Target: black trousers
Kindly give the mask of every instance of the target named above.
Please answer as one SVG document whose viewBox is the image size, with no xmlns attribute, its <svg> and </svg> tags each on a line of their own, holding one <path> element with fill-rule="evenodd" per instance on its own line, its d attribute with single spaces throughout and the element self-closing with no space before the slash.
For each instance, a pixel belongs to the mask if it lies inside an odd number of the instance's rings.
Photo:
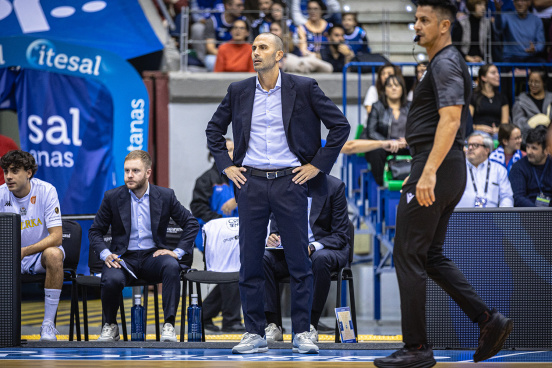
<svg viewBox="0 0 552 368">
<path fill-rule="evenodd" d="M 180 298 L 180 265 L 176 259 L 168 255 L 153 257 L 153 253 L 158 249 L 156 248 L 143 251 L 128 251 L 121 257 L 138 278 L 153 283 L 162 283 L 162 301 L 165 321 L 175 318 Z M 117 323 L 116 317 L 119 304 L 119 298 L 122 291 L 125 286 L 129 285 L 133 278 L 127 271 L 122 268 L 110 268 L 104 264 L 101 277 L 101 298 L 103 311 L 106 323 Z"/>
<path fill-rule="evenodd" d="M 263 262 L 269 217 L 273 212 L 278 225 L 290 276 L 292 328 L 295 333 L 307 332 L 310 328 L 310 313 L 312 301 L 312 287 L 313 279 L 310 260 L 308 256 L 308 230 L 307 226 L 308 188 L 307 184 L 299 185 L 292 182 L 294 174 L 270 180 L 262 177 L 252 176 L 249 169 L 244 174 L 248 180 L 240 189 L 236 189 L 240 223 L 239 236 L 241 266 L 240 271 L 239 286 L 245 325 L 247 332 L 257 334 L 261 336 L 265 335 L 266 320 L 264 312 L 264 298 L 265 282 Z"/>
<path fill-rule="evenodd" d="M 398 208 L 396 233 L 394 249 L 394 257 L 400 292 L 403 341 L 406 345 L 426 344 L 427 340 L 425 308 L 426 298 L 426 281 L 428 275 L 450 295 L 471 320 L 475 322 L 480 315 L 488 309 L 486 305 L 454 263 L 443 255 L 443 246 L 449 219 L 456 205 L 461 199 L 466 183 L 465 157 L 463 151 L 451 150 L 436 173 L 435 203 L 428 207 L 419 206 L 415 196 L 416 187 L 430 152 L 425 152 L 414 156 L 409 181 L 403 188 Z"/>
<path fill-rule="evenodd" d="M 216 285 L 213 289 L 203 301 L 202 305 L 203 311 L 203 317 L 205 320 L 209 320 L 217 316 L 221 310 L 223 319 L 222 324 L 223 328 L 229 327 L 239 323 L 241 323 L 241 306 L 239 288 L 238 283 L 232 283 L 230 284 L 226 284 Z"/>
<path fill-rule="evenodd" d="M 328 295 L 331 283 L 331 272 L 336 271 L 345 266 L 347 263 L 349 252 L 349 246 L 341 250 L 321 249 L 311 255 L 313 278 L 313 297 L 311 318 L 310 322 L 313 326 L 317 327 L 321 315 Z M 279 280 L 289 276 L 288 266 L 283 251 L 279 250 L 266 250 L 263 261 L 265 276 L 265 312 L 277 313 L 280 295 L 277 293 Z"/>
</svg>

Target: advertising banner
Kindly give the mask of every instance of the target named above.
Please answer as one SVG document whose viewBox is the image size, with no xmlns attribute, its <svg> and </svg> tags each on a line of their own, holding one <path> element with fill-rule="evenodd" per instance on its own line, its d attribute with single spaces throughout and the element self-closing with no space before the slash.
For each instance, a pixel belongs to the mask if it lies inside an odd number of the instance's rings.
<svg viewBox="0 0 552 368">
<path fill-rule="evenodd" d="M 19 36 L 0 39 L 0 68 L 19 67 L 0 73 L 0 82 L 5 82 L 4 86 L 0 85 L 0 97 L 15 96 L 19 117 L 21 148 L 34 154 L 39 166 L 38 177 L 52 183 L 57 188 L 64 214 L 96 213 L 104 190 L 124 183 L 123 165 L 125 156 L 131 151 L 137 149 L 147 150 L 148 118 L 148 95 L 141 78 L 132 66 L 122 58 L 110 52 L 41 38 Z"/>
<path fill-rule="evenodd" d="M 161 50 L 163 46 L 152 29 L 140 5 L 137 0 L 69 0 L 0 0 L 0 37 L 4 37 L 25 35 L 70 43 L 83 46 L 97 48 L 115 53 L 123 58 L 128 59 Z"/>
</svg>

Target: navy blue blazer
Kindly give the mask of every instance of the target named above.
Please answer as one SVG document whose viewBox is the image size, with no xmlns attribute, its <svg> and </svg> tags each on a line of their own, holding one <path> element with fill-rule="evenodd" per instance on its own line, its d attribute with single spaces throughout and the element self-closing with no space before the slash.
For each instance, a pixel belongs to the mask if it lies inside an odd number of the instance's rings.
<svg viewBox="0 0 552 368">
<path fill-rule="evenodd" d="M 302 165 L 310 163 L 323 172 L 329 173 L 349 135 L 350 126 L 346 118 L 333 102 L 322 92 L 314 79 L 281 72 L 282 90 L 281 94 L 283 123 L 288 144 L 292 153 L 296 155 Z M 256 77 L 252 77 L 245 80 L 230 84 L 226 95 L 208 124 L 206 131 L 208 146 L 216 162 L 218 168 L 221 172 L 229 166 L 241 166 L 248 148 L 256 84 Z M 233 162 L 228 155 L 224 136 L 230 123 L 232 123 L 234 146 L 234 157 Z M 325 147 L 321 147 L 321 131 L 320 120 L 329 130 Z"/>
<path fill-rule="evenodd" d="M 128 188 L 124 185 L 105 192 L 103 200 L 95 217 L 94 222 L 89 231 L 89 242 L 94 252 L 98 257 L 103 250 L 108 249 L 113 253 L 120 255 L 124 254 L 127 250 L 129 242 L 131 229 L 131 197 Z M 173 190 L 171 189 L 149 184 L 151 227 L 153 240 L 157 248 L 173 250 L 175 247 L 167 245 L 166 234 L 170 218 L 174 220 L 183 230 L 177 246 L 188 254 L 192 254 L 194 241 L 199 229 L 199 224 L 190 212 L 177 199 Z M 112 241 L 109 247 L 104 240 L 104 236 L 108 231 L 111 224 Z"/>
<path fill-rule="evenodd" d="M 310 181 L 315 181 L 317 185 L 309 185 L 309 195 L 312 199 L 309 222 L 315 241 L 319 242 L 324 245 L 324 248 L 339 251 L 343 254 L 340 258 L 341 267 L 345 266 L 348 260 L 350 247 L 349 240 L 349 225 L 347 199 L 345 193 L 345 184 L 340 180 L 332 176 L 321 173 Z M 270 233 L 279 233 L 278 225 L 273 216 L 271 216 L 271 226 Z"/>
</svg>

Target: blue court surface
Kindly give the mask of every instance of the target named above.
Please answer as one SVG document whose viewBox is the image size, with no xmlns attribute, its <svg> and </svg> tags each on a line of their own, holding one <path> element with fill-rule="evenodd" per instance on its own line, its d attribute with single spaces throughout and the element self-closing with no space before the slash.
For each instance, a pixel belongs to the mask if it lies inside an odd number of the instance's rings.
<svg viewBox="0 0 552 368">
<path fill-rule="evenodd" d="M 140 348 L 91 348 L 87 349 L 53 348 L 40 348 L 36 349 L 20 348 L 0 349 L 0 366 L 6 366 L 1 360 L 33 361 L 47 360 L 51 361 L 76 360 L 92 361 L 96 360 L 107 361 L 191 361 L 264 362 L 332 362 L 336 363 L 357 362 L 371 362 L 376 358 L 389 355 L 392 351 L 386 350 L 321 350 L 319 355 L 309 355 L 295 354 L 289 349 L 272 349 L 267 353 L 259 354 L 237 355 L 232 354 L 230 349 L 162 349 Z M 525 366 L 519 363 L 543 363 L 552 367 L 552 351 L 519 351 L 505 350 L 485 362 L 499 367 L 507 363 L 517 363 L 516 366 Z M 468 363 L 473 362 L 472 358 L 474 351 L 452 350 L 436 350 L 434 355 L 438 363 Z"/>
</svg>

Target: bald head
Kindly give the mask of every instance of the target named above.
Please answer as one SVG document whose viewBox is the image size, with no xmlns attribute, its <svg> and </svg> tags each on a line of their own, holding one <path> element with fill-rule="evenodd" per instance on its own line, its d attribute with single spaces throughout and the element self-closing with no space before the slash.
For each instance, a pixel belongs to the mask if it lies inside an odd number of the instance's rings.
<svg viewBox="0 0 552 368">
<path fill-rule="evenodd" d="M 261 37 L 265 38 L 266 36 L 266 42 L 271 42 L 274 47 L 276 51 L 282 51 L 283 53 L 283 48 L 284 48 L 282 39 L 278 36 L 274 34 L 269 32 L 265 32 L 258 35 L 256 39 L 260 38 Z"/>
</svg>

